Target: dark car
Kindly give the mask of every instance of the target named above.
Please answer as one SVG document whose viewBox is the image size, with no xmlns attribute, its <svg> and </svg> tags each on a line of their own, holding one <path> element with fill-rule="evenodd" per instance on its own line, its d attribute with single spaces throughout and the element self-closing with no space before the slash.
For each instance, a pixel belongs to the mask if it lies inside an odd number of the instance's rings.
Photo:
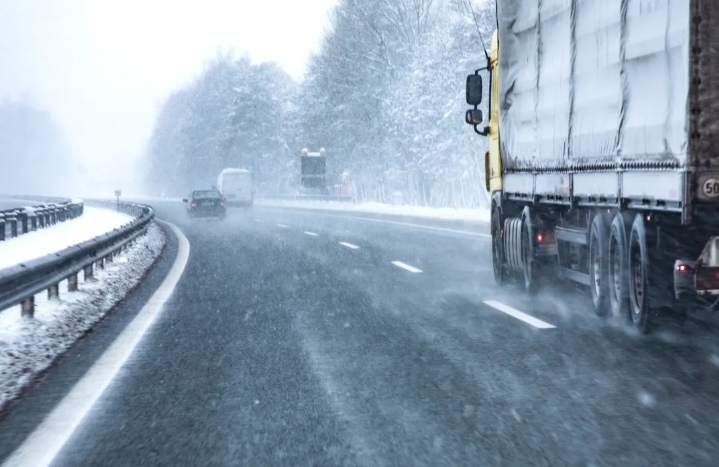
<svg viewBox="0 0 719 467">
<path fill-rule="evenodd" d="M 221 219 L 225 219 L 226 215 L 226 211 L 225 200 L 219 191 L 213 189 L 211 190 L 198 190 L 191 192 L 188 198 L 182 200 L 186 205 L 186 212 L 189 217 L 215 217 Z"/>
</svg>

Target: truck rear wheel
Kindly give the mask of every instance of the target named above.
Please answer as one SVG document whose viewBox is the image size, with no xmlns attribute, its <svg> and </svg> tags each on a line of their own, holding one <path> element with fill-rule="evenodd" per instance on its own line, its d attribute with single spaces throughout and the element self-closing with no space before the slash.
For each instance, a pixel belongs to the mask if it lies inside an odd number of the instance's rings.
<svg viewBox="0 0 719 467">
<path fill-rule="evenodd" d="M 495 282 L 501 286 L 507 283 L 508 279 L 508 275 L 504 259 L 504 241 L 501 227 L 502 223 L 500 209 L 494 209 L 492 216 L 491 230 L 492 242 L 492 257 Z"/>
<path fill-rule="evenodd" d="M 521 226 L 521 258 L 523 273 L 525 290 L 531 295 L 535 294 L 539 288 L 540 275 L 538 273 L 538 264 L 534 254 L 534 235 L 531 217 L 526 207 L 522 217 Z"/>
<path fill-rule="evenodd" d="M 628 262 L 628 253 L 626 229 L 625 223 L 622 215 L 618 212 L 615 216 L 610 227 L 608 249 L 608 272 L 609 294 L 609 304 L 612 316 L 627 321 L 629 316 L 628 289 L 629 285 Z"/>
<path fill-rule="evenodd" d="M 632 226 L 629 243 L 629 299 L 631 319 L 636 329 L 642 334 L 646 334 L 650 330 L 651 300 L 651 285 L 649 280 L 650 268 L 649 262 L 650 258 L 647 246 L 647 239 L 643 216 L 637 213 Z"/>
<path fill-rule="evenodd" d="M 601 212 L 594 216 L 590 229 L 589 238 L 589 256 L 588 260 L 589 267 L 591 295 L 595 312 L 598 316 L 605 316 L 610 312 L 609 287 L 609 274 L 608 245 L 609 231 L 605 217 Z"/>
</svg>

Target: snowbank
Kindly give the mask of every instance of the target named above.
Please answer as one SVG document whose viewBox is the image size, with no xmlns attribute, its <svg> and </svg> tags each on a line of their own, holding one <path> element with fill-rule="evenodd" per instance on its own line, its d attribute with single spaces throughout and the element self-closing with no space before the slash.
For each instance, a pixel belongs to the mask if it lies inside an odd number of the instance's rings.
<svg viewBox="0 0 719 467">
<path fill-rule="evenodd" d="M 433 208 L 432 207 L 392 205 L 379 203 L 367 203 L 357 204 L 327 201 L 291 200 L 281 200 L 259 199 L 255 201 L 259 206 L 298 208 L 337 211 L 371 213 L 434 219 L 463 221 L 467 222 L 486 223 L 490 221 L 490 210 L 481 208 L 475 209 Z"/>
<path fill-rule="evenodd" d="M 136 286 L 160 254 L 165 244 L 165 236 L 161 229 L 153 223 L 146 234 L 138 238 L 135 244 L 126 250 L 104 269 L 96 269 L 94 281 L 79 283 L 80 291 L 71 293 L 67 292 L 67 282 L 60 283 L 60 300 L 49 300 L 46 293 L 37 294 L 35 300 L 35 317 L 31 319 L 22 319 L 19 305 L 0 312 L 0 408 L 19 393 L 36 375 L 44 370 L 121 300 Z"/>
<path fill-rule="evenodd" d="M 83 215 L 77 218 L 58 223 L 52 226 L 0 242 L 0 269 L 5 268 L 56 252 L 116 229 L 132 221 L 132 216 L 110 210 L 85 206 Z"/>
</svg>

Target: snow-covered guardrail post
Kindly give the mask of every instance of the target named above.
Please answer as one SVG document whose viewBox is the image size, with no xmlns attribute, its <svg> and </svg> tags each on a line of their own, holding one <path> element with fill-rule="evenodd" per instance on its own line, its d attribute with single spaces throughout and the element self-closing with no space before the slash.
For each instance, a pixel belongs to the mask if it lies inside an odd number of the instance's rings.
<svg viewBox="0 0 719 467">
<path fill-rule="evenodd" d="M 34 296 L 26 299 L 21 303 L 21 316 L 24 318 L 34 318 Z"/>
<path fill-rule="evenodd" d="M 51 299 L 50 300 L 59 298 L 59 284 L 56 283 L 49 286 L 48 291 L 48 299 Z"/>
<path fill-rule="evenodd" d="M 28 219 L 27 212 L 24 210 L 20 211 L 18 211 L 18 217 L 20 225 L 20 233 L 23 234 L 28 233 Z"/>
<path fill-rule="evenodd" d="M 89 281 L 94 279 L 93 263 L 84 268 L 84 281 Z"/>
<path fill-rule="evenodd" d="M 74 292 L 78 291 L 78 273 L 76 272 L 71 274 L 70 275 L 67 279 L 68 281 L 68 292 Z"/>
<path fill-rule="evenodd" d="M 17 217 L 16 219 L 15 214 L 13 211 L 13 213 L 6 217 L 6 221 L 9 223 L 10 227 L 10 238 L 14 238 L 18 236 L 17 221 Z"/>
<path fill-rule="evenodd" d="M 32 211 L 29 211 L 28 216 L 30 228 L 31 231 L 36 231 L 38 227 L 37 216 L 34 210 L 30 210 Z"/>
</svg>

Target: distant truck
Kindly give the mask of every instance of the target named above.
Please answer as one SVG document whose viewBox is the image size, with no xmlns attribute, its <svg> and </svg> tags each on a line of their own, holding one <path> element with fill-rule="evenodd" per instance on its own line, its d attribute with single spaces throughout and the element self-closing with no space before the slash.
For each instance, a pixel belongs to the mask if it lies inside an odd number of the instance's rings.
<svg viewBox="0 0 719 467">
<path fill-rule="evenodd" d="M 252 173 L 249 170 L 240 168 L 225 168 L 219 175 L 217 181 L 217 189 L 221 192 L 225 199 L 228 206 L 251 207 L 254 202 L 255 189 L 253 183 Z"/>
<path fill-rule="evenodd" d="M 719 184 L 719 0 L 554 1 L 497 0 L 497 24 L 486 66 L 467 77 L 466 100 L 473 108 L 467 111 L 465 120 L 488 140 L 485 184 L 491 195 L 492 257 L 496 282 L 503 284 L 515 278 L 531 293 L 556 274 L 588 286 L 596 314 L 624 317 L 643 333 L 660 311 L 686 312 L 698 305 L 716 310 L 719 299 Z M 485 126 L 480 104 L 483 96 L 482 75 L 483 70 L 489 71 L 489 120 Z"/>
<path fill-rule="evenodd" d="M 310 152 L 306 147 L 300 151 L 301 165 L 301 184 L 303 188 L 322 193 L 327 192 L 327 162 L 325 149 L 321 148 L 318 152 Z"/>
</svg>

